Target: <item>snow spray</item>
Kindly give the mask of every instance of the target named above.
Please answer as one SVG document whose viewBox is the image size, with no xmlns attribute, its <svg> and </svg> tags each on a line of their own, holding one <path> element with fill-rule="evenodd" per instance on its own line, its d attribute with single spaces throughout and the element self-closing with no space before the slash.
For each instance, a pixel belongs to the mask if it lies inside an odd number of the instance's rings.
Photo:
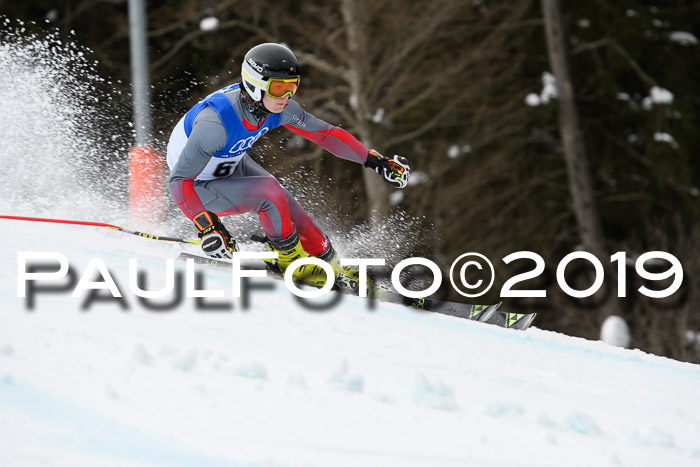
<svg viewBox="0 0 700 467">
<path fill-rule="evenodd" d="M 124 210 L 125 186 L 127 172 L 125 163 L 131 132 L 130 126 L 118 117 L 127 109 L 113 83 L 99 76 L 95 70 L 96 62 L 89 61 L 90 51 L 60 37 L 57 31 L 39 35 L 28 31 L 36 25 L 0 17 L 0 105 L 0 164 L 3 168 L 0 178 L 0 192 L 6 214 L 93 217 L 106 221 L 119 221 Z"/>
</svg>

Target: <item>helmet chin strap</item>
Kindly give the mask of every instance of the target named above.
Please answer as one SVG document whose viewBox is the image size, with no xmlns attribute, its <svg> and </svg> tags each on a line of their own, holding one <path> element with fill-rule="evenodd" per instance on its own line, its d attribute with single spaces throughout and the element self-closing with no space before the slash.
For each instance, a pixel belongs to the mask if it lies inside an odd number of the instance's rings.
<svg viewBox="0 0 700 467">
<path fill-rule="evenodd" d="M 248 94 L 243 87 L 243 82 L 240 86 L 240 91 L 239 95 L 242 106 L 258 120 L 268 116 L 272 113 L 266 109 L 262 101 L 257 102 L 252 99 Z"/>
</svg>

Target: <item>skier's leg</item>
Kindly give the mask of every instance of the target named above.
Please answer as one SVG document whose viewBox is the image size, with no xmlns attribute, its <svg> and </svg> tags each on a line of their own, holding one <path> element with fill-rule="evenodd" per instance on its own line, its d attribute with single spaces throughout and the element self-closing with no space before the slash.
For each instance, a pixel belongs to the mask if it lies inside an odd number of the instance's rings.
<svg viewBox="0 0 700 467">
<path fill-rule="evenodd" d="M 249 177 L 229 177 L 195 183 L 195 189 L 205 208 L 216 213 L 220 216 L 239 214 L 253 211 L 258 212 L 260 221 L 265 233 L 271 241 L 278 241 L 288 237 L 293 234 L 294 226 L 290 217 L 288 202 L 284 191 L 275 178 L 268 176 L 253 176 Z"/>
<path fill-rule="evenodd" d="M 291 220 L 296 226 L 304 249 L 310 254 L 314 256 L 319 256 L 329 248 L 329 240 L 323 233 L 320 228 L 313 219 L 301 206 L 286 188 L 282 188 L 286 196 Z"/>
<path fill-rule="evenodd" d="M 340 265 L 338 255 L 334 247 L 312 218 L 299 204 L 289 191 L 283 188 L 287 198 L 290 216 L 298 231 L 304 250 L 310 254 L 319 258 L 330 264 L 336 273 L 336 284 L 344 288 L 357 292 L 359 280 L 359 266 Z M 366 283 L 368 288 L 374 288 L 374 281 L 368 278 Z"/>
<path fill-rule="evenodd" d="M 270 241 L 268 245 L 271 250 L 278 253 L 278 259 L 273 263 L 284 273 L 289 265 L 298 259 L 309 256 L 303 247 L 296 229 L 290 218 L 289 209 L 286 195 L 276 179 L 271 176 L 240 176 L 238 177 L 229 177 L 196 183 L 195 189 L 206 209 L 222 216 L 257 211 L 264 231 Z M 293 271 L 294 281 L 301 281 L 321 288 L 328 279 L 322 268 L 312 265 L 303 265 Z M 318 256 L 332 265 L 330 260 Z"/>
<path fill-rule="evenodd" d="M 295 225 L 304 250 L 311 255 L 319 257 L 328 250 L 330 245 L 328 240 L 319 227 L 311 217 L 301 206 L 291 194 L 288 190 L 282 187 L 284 193 L 287 201 L 289 215 L 293 224 Z M 254 161 L 246 155 L 240 162 L 234 176 L 265 176 L 274 177 Z"/>
</svg>

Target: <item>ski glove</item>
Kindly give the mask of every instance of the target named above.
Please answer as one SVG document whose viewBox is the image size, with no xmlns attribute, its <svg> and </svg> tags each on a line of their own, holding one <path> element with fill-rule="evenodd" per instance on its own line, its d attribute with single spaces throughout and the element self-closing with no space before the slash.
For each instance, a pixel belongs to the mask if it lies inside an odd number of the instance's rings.
<svg viewBox="0 0 700 467">
<path fill-rule="evenodd" d="M 393 159 L 384 156 L 375 150 L 371 148 L 364 166 L 375 171 L 387 182 L 397 188 L 403 188 L 407 186 L 410 169 L 407 159 L 401 156 L 395 155 Z"/>
<path fill-rule="evenodd" d="M 193 220 L 196 226 L 200 231 L 198 235 L 201 240 L 201 248 L 206 255 L 215 258 L 226 258 L 231 259 L 233 252 L 239 251 L 236 243 L 215 213 L 207 211 L 203 211 L 195 216 Z"/>
</svg>

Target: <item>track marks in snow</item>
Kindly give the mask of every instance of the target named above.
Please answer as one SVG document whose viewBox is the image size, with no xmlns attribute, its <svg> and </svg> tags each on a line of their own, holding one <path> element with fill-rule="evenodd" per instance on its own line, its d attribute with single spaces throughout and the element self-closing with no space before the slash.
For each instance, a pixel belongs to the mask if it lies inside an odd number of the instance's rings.
<svg viewBox="0 0 700 467">
<path fill-rule="evenodd" d="M 358 374 L 351 374 L 349 373 L 347 361 L 344 358 L 335 369 L 328 375 L 327 380 L 328 386 L 334 389 L 354 393 L 362 393 L 363 391 L 365 382 L 363 377 Z"/>
<path fill-rule="evenodd" d="M 439 410 L 450 411 L 458 410 L 458 406 L 453 394 L 452 388 L 437 380 L 431 380 L 422 374 L 418 374 L 415 379 L 412 394 L 414 402 L 419 405 Z"/>
<path fill-rule="evenodd" d="M 572 431 L 580 434 L 593 436 L 601 434 L 601 429 L 597 423 L 590 417 L 581 413 L 572 413 L 567 415 L 564 420 L 567 428 Z"/>
<path fill-rule="evenodd" d="M 149 349 L 147 345 L 139 342 L 133 345 L 125 360 L 126 365 L 136 368 L 147 367 L 149 371 L 159 373 L 176 372 L 189 372 L 204 376 L 208 374 L 211 380 L 224 384 L 235 384 L 231 378 L 255 380 L 279 391 L 285 387 L 293 391 L 304 391 L 316 394 L 327 393 L 329 397 L 342 397 L 343 393 L 352 395 L 383 404 L 420 406 L 424 408 L 448 412 L 461 410 L 452 385 L 435 376 L 427 375 L 422 372 L 413 373 L 412 383 L 407 385 L 400 382 L 392 383 L 391 379 L 373 380 L 358 370 L 358 367 L 352 368 L 347 358 L 342 358 L 323 372 L 302 373 L 293 369 L 284 373 L 273 373 L 263 362 L 242 360 L 232 353 L 223 353 L 193 348 L 179 349 L 171 345 L 162 346 L 158 349 Z M 503 415 L 498 411 L 503 409 L 484 410 L 487 415 L 497 417 Z M 410 375 L 404 375 L 405 380 Z"/>
<path fill-rule="evenodd" d="M 5 344 L 6 345 L 0 345 L 0 357 L 9 357 L 13 355 L 14 351 L 13 347 L 9 345 Z"/>
<path fill-rule="evenodd" d="M 676 445 L 674 438 L 668 431 L 661 429 L 655 426 L 649 426 L 636 430 L 630 439 L 630 442 L 642 446 L 654 448 L 663 448 L 667 449 L 674 448 Z"/>
<path fill-rule="evenodd" d="M 238 377 L 247 378 L 255 380 L 266 380 L 268 377 L 268 372 L 267 368 L 263 365 L 257 362 L 242 364 L 237 365 L 232 369 L 232 373 Z"/>
</svg>

